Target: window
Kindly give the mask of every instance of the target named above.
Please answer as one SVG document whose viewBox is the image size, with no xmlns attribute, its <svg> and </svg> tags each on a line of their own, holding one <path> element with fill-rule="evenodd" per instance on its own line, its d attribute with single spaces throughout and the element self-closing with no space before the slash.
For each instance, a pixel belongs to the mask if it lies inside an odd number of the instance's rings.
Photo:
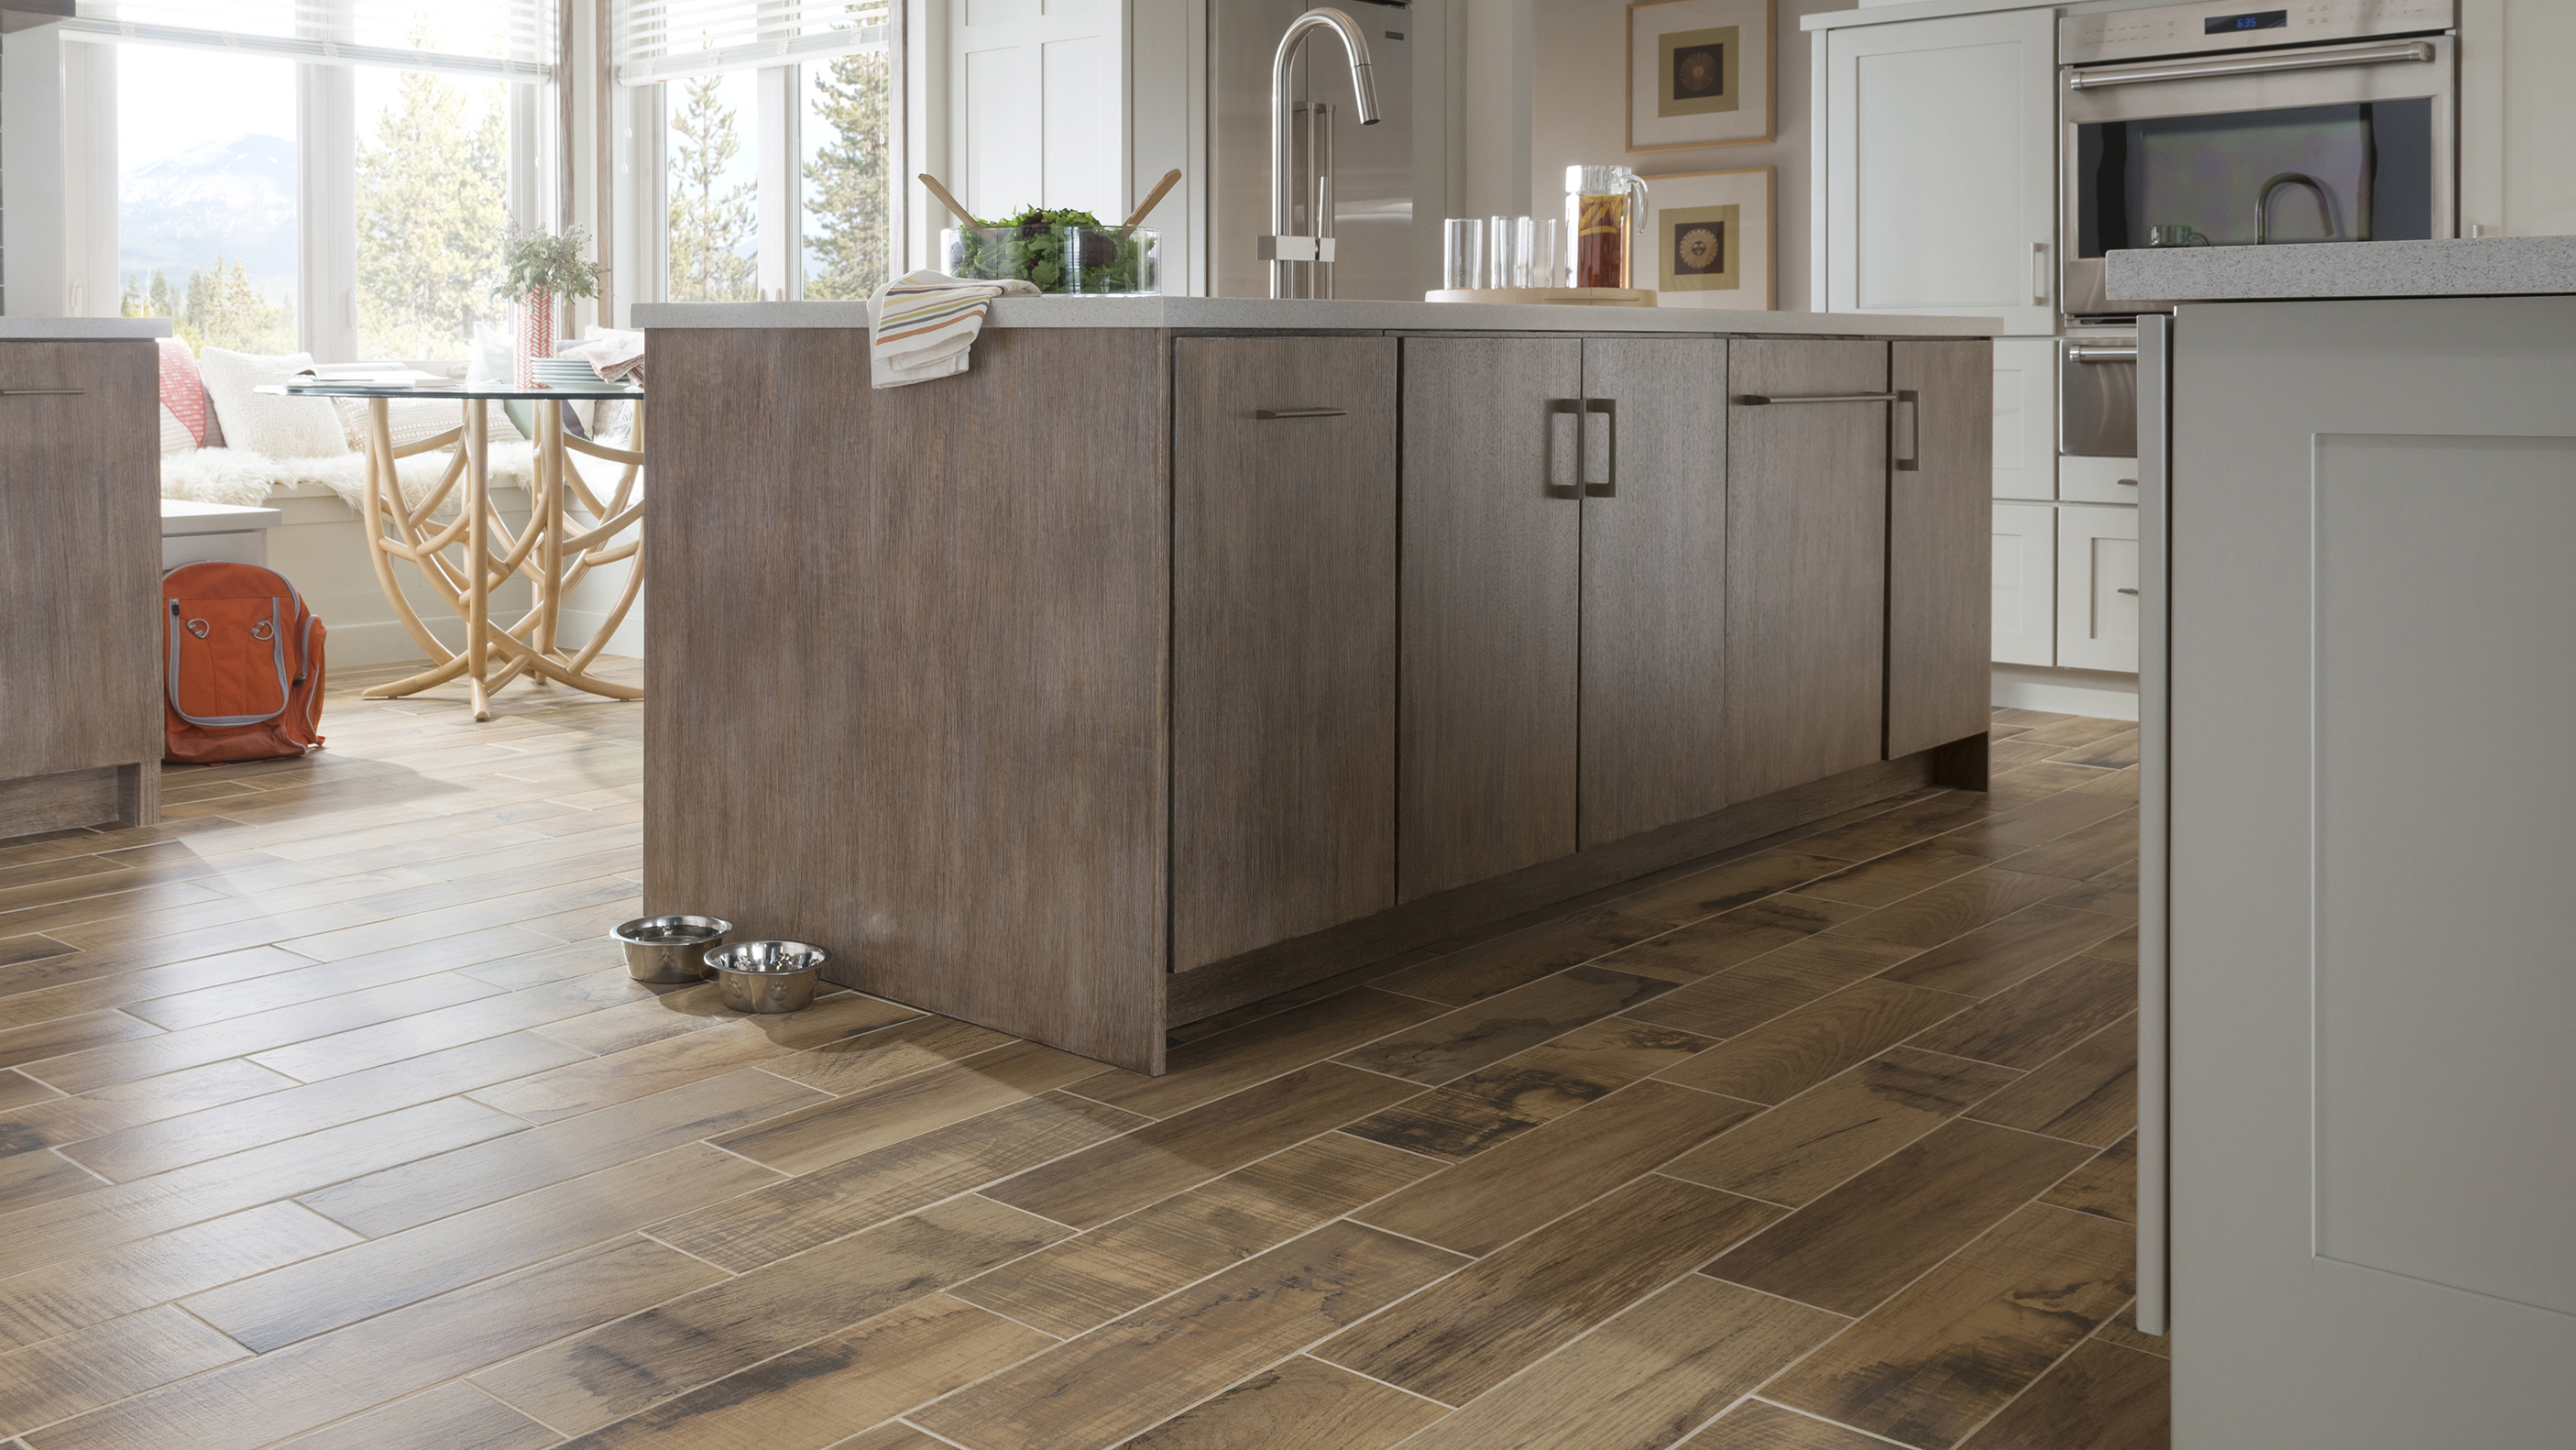
<svg viewBox="0 0 2576 1450">
<path fill-rule="evenodd" d="M 508 222 L 507 84 L 424 71 L 365 68 L 355 78 L 358 137 L 355 155 L 355 316 L 357 352 L 365 359 L 465 357 L 476 321 L 505 326 L 507 305 L 491 295 L 501 278 L 501 249 Z"/>
<path fill-rule="evenodd" d="M 294 64 L 288 60 L 184 49 L 126 45 L 116 55 L 119 148 L 117 256 L 124 316 L 169 316 L 175 331 L 195 345 L 267 353 L 292 352 L 297 346 L 296 296 L 298 159 Z"/>
<path fill-rule="evenodd" d="M 893 129 L 891 54 L 878 48 L 804 66 L 801 89 L 803 296 L 821 299 L 865 298 L 893 272 L 894 216 L 888 198 L 900 191 L 890 186 Z"/>
<path fill-rule="evenodd" d="M 703 75 L 670 84 L 665 101 L 667 174 L 665 188 L 668 214 L 667 299 L 674 301 L 733 301 L 753 299 L 758 293 L 758 238 L 756 209 L 760 181 L 755 149 L 743 132 L 756 113 L 758 88 L 756 73 L 747 70 Z"/>
</svg>

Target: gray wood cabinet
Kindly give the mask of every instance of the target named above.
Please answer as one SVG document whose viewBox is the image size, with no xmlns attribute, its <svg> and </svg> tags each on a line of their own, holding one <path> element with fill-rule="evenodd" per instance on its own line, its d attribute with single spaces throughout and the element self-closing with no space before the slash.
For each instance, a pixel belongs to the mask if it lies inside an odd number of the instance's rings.
<svg viewBox="0 0 2576 1450">
<path fill-rule="evenodd" d="M 1174 345 L 1173 967 L 1184 970 L 1382 910 L 1395 904 L 1397 579 L 1396 342 L 1393 338 L 1180 338 Z"/>
<path fill-rule="evenodd" d="M 1401 719 L 1398 754 L 1398 895 L 1407 901 L 1562 856 L 1576 848 L 1582 541 L 1574 414 L 1557 406 L 1581 394 L 1584 343 L 1577 338 L 1406 338 L 1402 406 Z"/>
<path fill-rule="evenodd" d="M 157 360 L 149 340 L 0 342 L 0 622 L 0 808 L 0 838 L 117 819 L 141 823 L 158 817 L 158 770 L 163 749 L 158 598 Z"/>
<path fill-rule="evenodd" d="M 1734 341 L 1730 349 L 1729 394 L 1785 401 L 1730 405 L 1725 740 L 1726 774 L 1736 799 L 1752 798 L 1883 759 L 1888 470 L 1886 401 L 1801 401 L 1888 392 L 1888 343 L 1872 341 L 1763 339 Z"/>
<path fill-rule="evenodd" d="M 1986 732 L 1991 696 L 1984 667 L 1989 650 L 1993 596 L 1989 558 L 1993 372 L 1985 344 L 1961 341 L 1900 341 L 1890 344 L 1893 388 L 1900 394 L 1888 498 L 1886 754 L 1890 759 Z"/>
</svg>

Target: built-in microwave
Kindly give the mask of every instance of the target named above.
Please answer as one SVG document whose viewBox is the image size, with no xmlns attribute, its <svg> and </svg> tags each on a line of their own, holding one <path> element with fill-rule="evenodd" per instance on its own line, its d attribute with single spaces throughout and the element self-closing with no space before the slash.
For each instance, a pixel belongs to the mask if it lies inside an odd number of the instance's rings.
<svg viewBox="0 0 2576 1450">
<path fill-rule="evenodd" d="M 2069 316 L 2121 315 L 2168 305 L 2157 299 L 2109 299 L 2104 288 L 2105 252 L 2127 248 L 2443 238 L 2456 235 L 2456 0 L 2293 0 L 2273 5 L 2218 1 L 2063 17 L 2060 23 L 2061 298 Z"/>
</svg>

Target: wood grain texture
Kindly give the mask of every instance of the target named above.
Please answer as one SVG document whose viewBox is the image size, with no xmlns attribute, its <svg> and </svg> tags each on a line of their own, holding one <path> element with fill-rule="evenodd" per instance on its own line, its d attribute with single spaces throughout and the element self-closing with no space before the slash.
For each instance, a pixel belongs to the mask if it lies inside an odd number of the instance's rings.
<svg viewBox="0 0 2576 1450">
<path fill-rule="evenodd" d="M 1454 1081 L 1435 1091 L 1390 1107 L 1345 1128 L 1343 1132 L 1417 1153 L 1455 1160 L 1466 1158 L 1657 1072 L 1708 1047 L 1709 1038 L 1614 1016 L 1599 1020 Z"/>
<path fill-rule="evenodd" d="M 835 1099 L 769 1115 L 763 1122 L 713 1139 L 726 1150 L 789 1173 L 799 1173 L 851 1158 L 1095 1075 L 1097 1063 L 1031 1042 L 1016 1042 L 974 1058 Z"/>
<path fill-rule="evenodd" d="M 2138 820 L 2135 812 L 2122 812 L 2079 828 L 2042 845 L 2018 852 L 1997 863 L 2004 869 L 2059 876 L 2074 880 L 2090 879 L 2136 860 L 2138 852 Z"/>
<path fill-rule="evenodd" d="M 2131 1244 L 2126 1226 L 2042 1206 L 2024 1208 L 1765 1390 L 1767 1398 L 1913 1446 L 1946 1448 L 2017 1394 L 2124 1302 L 2133 1291 L 2128 1261 Z"/>
<path fill-rule="evenodd" d="M 1905 962 L 1885 974 L 1893 981 L 1976 997 L 1990 997 L 2079 952 L 2117 959 L 2104 945 L 2127 928 L 2122 917 L 2044 903 L 2028 907 L 1948 941 Z"/>
<path fill-rule="evenodd" d="M 1889 344 L 1892 388 L 1919 394 L 1915 408 L 1898 407 L 1896 453 L 1902 458 L 1910 441 L 1917 469 L 1891 471 L 1888 498 L 1887 651 L 1887 753 L 1894 757 L 1984 733 L 1988 727 L 1991 691 L 1993 347 L 1985 341 L 1901 340 Z"/>
<path fill-rule="evenodd" d="M 1888 496 L 1885 403 L 1729 406 L 1729 509 L 1726 672 L 1726 770 L 1732 793 L 1744 799 L 1828 776 L 1882 756 Z M 1747 339 L 1730 344 L 1727 393 L 1780 396 L 1876 393 L 1887 390 L 1888 345 L 1859 341 Z"/>
<path fill-rule="evenodd" d="M 1472 1450 L 1505 1445 L 1532 1450 L 1659 1450 L 1804 1354 L 1848 1323 L 1838 1316 L 1697 1276 L 1686 1276 L 1514 1381 L 1488 1394 L 1411 1443 L 1422 1450 Z"/>
<path fill-rule="evenodd" d="M 1587 413 L 1587 434 L 1613 434 L 1602 465 L 1586 460 L 1587 483 L 1608 477 L 1612 492 L 1587 496 L 1582 505 L 1579 840 L 1587 848 L 1717 810 L 1731 799 L 1724 773 L 1727 622 L 1728 407 L 1710 380 L 1726 376 L 1728 343 L 1715 338 L 1594 338 L 1583 342 L 1583 395 L 1614 404 L 1615 414 Z"/>
<path fill-rule="evenodd" d="M 1061 1337 L 1080 1334 L 1225 1266 L 1256 1255 L 1425 1176 L 1438 1165 L 1415 1156 L 1336 1134 L 1326 1134 L 980 1276 L 950 1292 Z"/>
<path fill-rule="evenodd" d="M 1600 967 L 1687 983 L 1718 973 L 1864 915 L 1865 908 L 1784 892 L 1688 925 L 1625 949 L 1597 963 Z"/>
<path fill-rule="evenodd" d="M 12 727 L 0 745 L 0 781 L 78 769 L 158 761 L 163 750 L 158 593 L 158 351 L 150 340 L 0 342 L 0 389 L 76 389 L 80 395 L 0 397 L 0 616 L 12 621 L 0 644 L 0 686 Z"/>
<path fill-rule="evenodd" d="M 1748 1400 L 1679 1445 L 1676 1450 L 1881 1450 L 1886 1441 L 1758 1400 Z"/>
<path fill-rule="evenodd" d="M 1574 339 L 1408 338 L 1403 343 L 1400 715 L 1398 742 L 1398 900 L 1408 901 L 1564 856 L 1577 846 L 1581 503 L 1572 486 L 1572 415 L 1551 411 L 1551 401 L 1580 395 L 1583 343 Z"/>
<path fill-rule="evenodd" d="M 1406 1296 L 1454 1269 L 1462 1261 L 1439 1250 L 1344 1221 L 1328 1225 L 984 1381 L 910 1418 L 933 1433 L 986 1450 L 1052 1450 L 1072 1444 L 1106 1445 L 1136 1434 L 1308 1343 Z"/>
<path fill-rule="evenodd" d="M 2010 1070 L 1900 1047 L 1833 1078 L 1665 1165 L 1661 1172 L 1746 1196 L 1793 1207 L 1805 1204 L 1958 1115 L 2018 1076 Z"/>
<path fill-rule="evenodd" d="M 36 834 L 66 827 L 98 824 L 116 819 L 120 808 L 120 767 L 96 766 L 0 780 L 0 820 L 14 833 Z"/>
<path fill-rule="evenodd" d="M 1397 671 L 1397 340 L 1383 337 L 1178 338 L 1173 345 L 1172 966 L 1181 971 L 1385 909 L 1395 903 L 1395 750 Z M 1256 409 L 1343 408 L 1342 417 L 1259 420 Z"/>
<path fill-rule="evenodd" d="M 923 1297 L 1064 1237 L 1069 1230 L 968 1195 L 716 1284 L 474 1375 L 472 1383 L 564 1433 L 582 1433 Z"/>
<path fill-rule="evenodd" d="M 1905 957 L 1904 949 L 1811 935 L 1722 971 L 1714 972 L 1626 1014 L 1714 1038 L 1732 1038 L 1879 972 Z"/>
<path fill-rule="evenodd" d="M 1090 1228 L 1419 1092 L 1413 1084 L 1323 1062 L 1232 1094 L 1030 1171 L 986 1191 L 991 1198 L 1078 1228 Z"/>
<path fill-rule="evenodd" d="M 1166 1117 L 1359 1044 L 1402 1032 L 1442 1013 L 1438 1005 L 1370 988 L 1360 987 L 1171 1050 L 1164 1075 L 1155 1079 L 1119 1070 L 1087 1077 L 1072 1084 L 1072 1092 L 1130 1111 L 1156 1117 Z"/>
<path fill-rule="evenodd" d="M 2137 1009 L 2137 970 L 2135 965 L 2079 955 L 2035 975 L 1919 1035 L 1913 1046 L 2026 1070 L 2037 1066 Z"/>
<path fill-rule="evenodd" d="M 866 335 L 855 330 L 678 330 L 654 332 L 658 388 L 679 401 L 656 408 L 646 533 L 692 543 L 655 556 L 656 643 L 646 668 L 646 900 L 652 910 L 710 911 L 833 950 L 835 981 L 1146 1072 L 1160 1065 L 1166 940 L 1170 514 L 1166 338 L 1152 330 L 995 330 L 980 340 L 976 368 L 935 388 L 869 389 Z M 777 850 L 775 801 L 830 799 L 791 851 Z M 786 677 L 833 705 L 823 711 L 739 709 Z"/>
<path fill-rule="evenodd" d="M 1340 1056 L 1337 1061 L 1430 1086 L 1440 1085 L 1599 1018 L 1648 1001 L 1673 989 L 1669 982 L 1593 966 L 1579 966 L 1435 1018 Z"/>
<path fill-rule="evenodd" d="M 540 1124 L 712 1078 L 749 1063 L 764 1063 L 780 1076 L 778 1059 L 820 1042 L 854 1039 L 886 1023 L 915 1017 L 907 1010 L 858 993 L 843 992 L 819 999 L 804 1012 L 782 1016 L 742 1016 L 709 1029 L 657 1041 L 479 1089 L 472 1097 Z"/>
<path fill-rule="evenodd" d="M 58 1150 L 39 1148 L 0 1157 L 0 1213 L 100 1187 L 106 1180 L 61 1155 Z"/>
<path fill-rule="evenodd" d="M 1362 1221 L 1464 1253 L 1482 1255 L 1591 1201 L 1605 1188 L 1650 1170 L 1758 1111 L 1756 1106 L 1648 1081 L 1632 1085 L 1433 1176 L 1354 1215 Z"/>
<path fill-rule="evenodd" d="M 1983 1120 L 2105 1149 L 2128 1132 L 2137 1119 L 2138 1040 L 2136 1016 L 2130 1015 L 2098 1031 L 1975 1109 L 1975 1116 Z"/>
<path fill-rule="evenodd" d="M 1051 1343 L 1046 1336 L 945 1296 L 932 1295 L 565 1443 L 586 1450 L 618 1450 L 642 1446 L 685 1446 L 716 1450 L 820 1450 L 862 1427 L 995 1371 Z"/>
<path fill-rule="evenodd" d="M 1988 857 L 1938 837 L 1884 854 L 1799 887 L 1802 895 L 1871 907 L 1887 906 L 1927 889 L 1995 863 Z"/>
<path fill-rule="evenodd" d="M 1015 1040 L 1006 1035 L 949 1018 L 926 1016 L 764 1064 L 764 1070 L 837 1095 L 846 1095 L 996 1049 Z"/>
<path fill-rule="evenodd" d="M 1780 1216 L 1777 1207 L 1649 1174 L 1528 1237 L 1486 1256 L 1430 1289 L 1315 1348 L 1315 1356 L 1450 1405 L 1465 1405 L 1577 1336 Z"/>
<path fill-rule="evenodd" d="M 1710 1275 L 1849 1315 L 1863 1314 L 2086 1160 L 2082 1148 L 1967 1121 L 1953 1121 L 1799 1210 L 1754 1239 L 1705 1266 Z"/>
<path fill-rule="evenodd" d="M 2094 1450 L 2165 1450 L 2169 1440 L 2169 1363 L 2162 1357 L 2094 1340 L 2082 1343 L 1964 1443 L 1964 1450 L 2053 1450 L 2059 1446 L 2082 1445 Z"/>
<path fill-rule="evenodd" d="M 1777 1104 L 1970 1006 L 1969 999 L 1874 978 L 1824 996 L 1766 1022 L 1660 1075 L 1666 1080 L 1761 1103 Z"/>
<path fill-rule="evenodd" d="M 559 1442 L 559 1434 L 460 1382 L 451 1382 L 283 1443 L 279 1450 L 542 1450 Z"/>
<path fill-rule="evenodd" d="M 271 1203 L 196 1225 L 68 1259 L 0 1280 L 0 1348 L 14 1349 L 358 1242 L 355 1234 L 292 1203 Z"/>
<path fill-rule="evenodd" d="M 2065 1179 L 2042 1198 L 2043 1202 L 2126 1222 L 2137 1221 L 2138 1136 L 2133 1131 Z"/>
<path fill-rule="evenodd" d="M 82 1329 L 0 1357 L 0 1429 L 21 1430 L 51 1424 L 198 1372 L 248 1357 L 248 1349 L 175 1307 L 166 1305 Z"/>
<path fill-rule="evenodd" d="M 1135 1115 L 1058 1093 L 1021 1102 L 749 1193 L 715 1208 L 679 1216 L 651 1227 L 653 1236 L 733 1272 L 745 1271 L 1095 1144 L 1145 1122 Z"/>
<path fill-rule="evenodd" d="M 1306 1357 L 1293 1357 L 1122 1445 L 1117 1450 L 1273 1450 L 1282 1446 L 1331 1446 L 1338 1450 L 1384 1450 L 1447 1412 L 1443 1406 Z"/>
</svg>

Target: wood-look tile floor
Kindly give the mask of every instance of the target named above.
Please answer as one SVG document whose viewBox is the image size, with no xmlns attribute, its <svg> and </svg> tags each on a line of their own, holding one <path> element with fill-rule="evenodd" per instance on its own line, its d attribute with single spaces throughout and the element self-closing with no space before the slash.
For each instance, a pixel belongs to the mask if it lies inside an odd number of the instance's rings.
<svg viewBox="0 0 2576 1450">
<path fill-rule="evenodd" d="M 40 1450 L 526 1450 L 554 1446 L 1025 1450 L 1416 1447 L 1743 1450 L 2146 1450 L 2166 1444 L 2164 1347 L 2133 1328 L 2136 733 L 2116 723 L 2002 710 L 1991 794 L 1925 791 L 1177 1031 L 1168 1075 L 1152 1080 L 851 992 L 784 1019 L 729 1016 L 708 988 L 635 985 L 602 934 L 638 908 L 640 710 L 518 685 L 478 727 L 451 694 L 366 704 L 338 683 L 325 753 L 300 762 L 171 770 L 163 826 L 0 840 L 0 1441 Z"/>
</svg>

